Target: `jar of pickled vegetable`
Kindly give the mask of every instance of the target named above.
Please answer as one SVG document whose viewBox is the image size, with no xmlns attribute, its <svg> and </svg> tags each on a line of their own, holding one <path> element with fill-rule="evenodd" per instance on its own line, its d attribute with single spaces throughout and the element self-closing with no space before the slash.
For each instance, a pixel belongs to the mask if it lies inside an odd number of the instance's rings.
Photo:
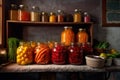
<svg viewBox="0 0 120 80">
<path fill-rule="evenodd" d="M 76 22 L 82 22 L 82 16 L 80 10 L 76 9 L 74 11 L 73 17 L 73 21 Z"/>
<path fill-rule="evenodd" d="M 70 43 L 72 44 L 68 47 L 68 51 L 69 63 L 72 64 L 82 64 L 83 55 L 82 51 L 82 47 L 81 49 L 77 44 L 73 43 Z"/>
<path fill-rule="evenodd" d="M 80 43 L 84 43 L 88 42 L 88 34 L 85 29 L 79 28 L 79 32 L 77 34 L 77 42 Z"/>
<path fill-rule="evenodd" d="M 55 64 L 65 64 L 66 62 L 67 57 L 66 59 L 67 56 L 66 49 L 64 45 L 57 42 L 54 43 L 54 48 L 52 50 L 52 63 Z"/>
<path fill-rule="evenodd" d="M 27 10 L 27 7 L 23 5 L 19 5 L 20 8 L 18 10 L 18 20 L 21 21 L 29 21 L 30 19 L 30 14 Z"/>
<path fill-rule="evenodd" d="M 35 63 L 40 64 L 46 64 L 50 63 L 51 58 L 50 53 L 50 49 L 47 44 L 38 42 L 36 47 L 34 51 L 35 57 L 34 59 Z"/>
<path fill-rule="evenodd" d="M 40 15 L 38 11 L 39 11 L 39 8 L 35 6 L 34 7 L 33 5 L 32 10 L 30 14 L 30 20 L 33 21 L 40 21 Z"/>
<path fill-rule="evenodd" d="M 49 21 L 49 17 L 47 13 L 43 11 L 41 17 L 41 21 L 44 22 L 48 22 Z"/>
<path fill-rule="evenodd" d="M 56 22 L 56 14 L 52 12 L 50 12 L 49 21 L 50 22 Z"/>
<path fill-rule="evenodd" d="M 11 4 L 10 15 L 10 20 L 18 20 L 18 6 L 15 4 Z"/>
<path fill-rule="evenodd" d="M 31 47 L 29 42 L 20 42 L 20 44 L 18 48 L 17 49 L 17 64 L 24 65 L 30 64 L 33 63 L 33 51 L 32 47 Z"/>
<path fill-rule="evenodd" d="M 75 35 L 72 29 L 72 27 L 65 26 L 64 29 L 61 34 L 61 43 L 64 43 L 66 45 L 64 46 L 69 46 L 71 42 L 74 42 L 74 37 Z"/>
<path fill-rule="evenodd" d="M 58 22 L 64 22 L 64 15 L 62 10 L 58 10 L 57 19 Z"/>
</svg>

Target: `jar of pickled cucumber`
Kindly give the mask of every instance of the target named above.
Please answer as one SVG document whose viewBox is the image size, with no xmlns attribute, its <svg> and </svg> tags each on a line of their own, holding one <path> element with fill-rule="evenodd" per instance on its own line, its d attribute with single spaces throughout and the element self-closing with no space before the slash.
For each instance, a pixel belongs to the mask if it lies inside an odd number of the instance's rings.
<svg viewBox="0 0 120 80">
<path fill-rule="evenodd" d="M 17 64 L 24 65 L 31 64 L 33 61 L 33 51 L 32 47 L 31 47 L 29 42 L 20 42 L 20 44 L 17 49 L 17 57 L 16 55 L 17 59 Z"/>
<path fill-rule="evenodd" d="M 71 42 L 74 42 L 74 39 L 75 35 L 73 31 L 71 26 L 65 26 L 64 29 L 61 34 L 61 43 L 64 43 L 66 45 L 64 46 L 69 46 Z"/>
</svg>

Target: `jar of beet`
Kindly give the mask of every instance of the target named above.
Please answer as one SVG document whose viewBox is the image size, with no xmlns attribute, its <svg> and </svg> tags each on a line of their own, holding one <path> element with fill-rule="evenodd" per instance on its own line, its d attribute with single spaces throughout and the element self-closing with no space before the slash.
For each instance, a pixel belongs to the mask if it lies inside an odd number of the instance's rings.
<svg viewBox="0 0 120 80">
<path fill-rule="evenodd" d="M 68 47 L 68 51 L 69 63 L 72 64 L 82 64 L 82 62 L 83 56 L 81 47 L 77 44 L 73 43 L 70 43 L 72 44 Z"/>
<path fill-rule="evenodd" d="M 66 55 L 67 57 L 66 50 L 66 49 L 64 45 L 60 43 L 56 42 L 54 44 L 54 48 L 52 50 L 52 63 L 55 64 L 65 64 L 66 62 L 66 58 L 67 60 Z"/>
</svg>

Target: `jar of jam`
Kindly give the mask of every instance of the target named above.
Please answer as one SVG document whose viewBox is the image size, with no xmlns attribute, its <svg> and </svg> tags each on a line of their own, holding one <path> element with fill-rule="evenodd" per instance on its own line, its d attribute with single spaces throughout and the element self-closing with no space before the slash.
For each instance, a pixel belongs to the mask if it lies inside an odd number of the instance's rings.
<svg viewBox="0 0 120 80">
<path fill-rule="evenodd" d="M 82 22 L 82 16 L 80 10 L 76 9 L 74 10 L 73 21 L 76 22 Z"/>
<path fill-rule="evenodd" d="M 61 34 L 61 43 L 64 43 L 66 45 L 64 46 L 69 46 L 71 42 L 74 42 L 74 37 L 75 35 L 72 29 L 72 27 L 68 26 L 70 27 L 66 26 L 65 25 L 64 29 Z"/>
<path fill-rule="evenodd" d="M 90 17 L 87 12 L 84 12 L 84 21 L 85 23 L 90 22 Z"/>
<path fill-rule="evenodd" d="M 49 21 L 50 22 L 56 22 L 57 18 L 56 20 L 56 14 L 52 12 L 50 12 Z"/>
<path fill-rule="evenodd" d="M 77 42 L 80 43 L 84 43 L 88 42 L 88 34 L 85 29 L 79 28 L 79 32 L 77 34 Z"/>
<path fill-rule="evenodd" d="M 48 14 L 47 13 L 43 11 L 41 17 L 41 22 L 48 22 L 49 20 Z"/>
<path fill-rule="evenodd" d="M 58 10 L 57 21 L 60 22 L 64 22 L 64 15 L 62 10 Z"/>
<path fill-rule="evenodd" d="M 10 15 L 10 20 L 18 20 L 18 6 L 15 4 L 11 4 Z"/>
<path fill-rule="evenodd" d="M 39 11 L 39 8 L 35 6 L 34 7 L 33 5 L 32 10 L 30 14 L 30 20 L 33 21 L 40 21 L 40 15 L 38 11 Z"/>
<path fill-rule="evenodd" d="M 66 58 L 67 60 L 66 56 L 67 57 L 66 49 L 64 45 L 65 44 L 63 44 L 56 42 L 54 44 L 54 48 L 52 50 L 52 63 L 55 64 L 65 64 L 66 62 Z"/>
<path fill-rule="evenodd" d="M 72 64 L 82 64 L 83 57 L 82 48 L 78 45 L 74 43 L 70 43 L 72 44 L 68 47 L 68 51 L 69 63 Z"/>
<path fill-rule="evenodd" d="M 30 21 L 30 14 L 27 10 L 27 7 L 23 5 L 19 5 L 18 14 L 18 20 L 21 21 Z"/>
</svg>

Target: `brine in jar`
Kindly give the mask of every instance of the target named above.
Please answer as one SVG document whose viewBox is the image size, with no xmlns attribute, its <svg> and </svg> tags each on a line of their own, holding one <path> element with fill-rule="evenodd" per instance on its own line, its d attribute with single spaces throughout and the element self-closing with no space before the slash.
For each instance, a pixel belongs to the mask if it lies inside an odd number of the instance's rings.
<svg viewBox="0 0 120 80">
<path fill-rule="evenodd" d="M 71 26 L 65 26 L 64 29 L 61 34 L 61 43 L 64 43 L 65 46 L 69 46 L 71 42 L 74 42 L 74 39 L 75 35 L 73 31 Z"/>
</svg>

